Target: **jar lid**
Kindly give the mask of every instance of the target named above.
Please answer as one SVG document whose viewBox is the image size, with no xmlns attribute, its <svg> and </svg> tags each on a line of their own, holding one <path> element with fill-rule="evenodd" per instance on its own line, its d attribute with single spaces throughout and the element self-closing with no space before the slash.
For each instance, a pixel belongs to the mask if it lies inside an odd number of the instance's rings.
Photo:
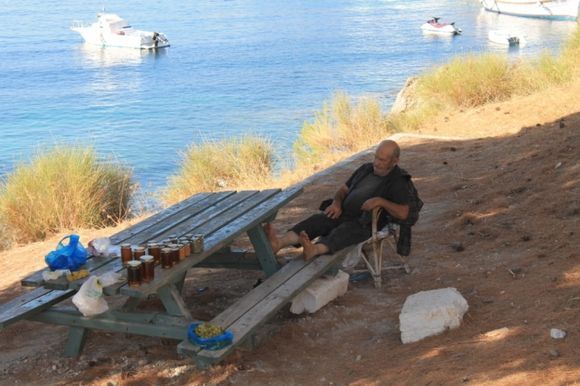
<svg viewBox="0 0 580 386">
<path fill-rule="evenodd" d="M 136 247 L 135 250 L 136 251 L 144 251 L 145 249 L 144 247 L 138 246 L 140 247 Z"/>
<path fill-rule="evenodd" d="M 150 255 L 144 255 L 140 257 L 140 260 L 143 262 L 148 262 L 154 260 L 154 257 Z"/>
<path fill-rule="evenodd" d="M 120 245 L 122 249 L 123 248 L 130 248 L 131 246 L 131 244 L 129 243 L 124 243 Z"/>
<path fill-rule="evenodd" d="M 141 261 L 135 260 L 131 260 L 127 262 L 127 266 L 128 265 L 132 267 L 138 267 L 142 264 Z"/>
</svg>

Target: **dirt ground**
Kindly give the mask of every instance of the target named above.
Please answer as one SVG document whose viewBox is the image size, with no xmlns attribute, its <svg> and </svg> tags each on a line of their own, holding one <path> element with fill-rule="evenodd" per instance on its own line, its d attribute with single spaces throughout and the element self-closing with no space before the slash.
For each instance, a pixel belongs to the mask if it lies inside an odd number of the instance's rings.
<svg viewBox="0 0 580 386">
<path fill-rule="evenodd" d="M 99 385 L 214 384 L 333 385 L 355 384 L 388 385 L 452 385 L 456 384 L 543 385 L 580 384 L 580 259 L 578 242 L 580 209 L 580 93 L 577 86 L 556 95 L 529 97 L 449 115 L 422 132 L 429 134 L 461 136 L 465 139 L 443 140 L 402 137 L 399 141 L 402 148 L 401 165 L 412 174 L 425 205 L 419 222 L 413 229 L 413 252 L 408 260 L 413 272 L 386 271 L 383 289 L 374 289 L 371 280 L 350 283 L 348 292 L 315 314 L 295 316 L 285 308 L 259 332 L 257 349 L 240 349 L 223 363 L 206 370 L 198 370 L 190 360 L 178 358 L 173 341 L 130 335 L 92 331 L 79 360 L 62 357 L 67 328 L 22 321 L 0 331 L 0 384 L 95 384 Z M 398 315 L 407 296 L 420 291 L 447 287 L 456 287 L 467 300 L 470 308 L 459 328 L 412 344 L 401 344 Z M 189 275 L 184 289 L 194 317 L 207 321 L 250 289 L 260 274 L 246 271 L 197 269 Z M 372 158 L 367 153 L 333 169 L 307 186 L 304 193 L 281 211 L 274 225 L 282 229 L 315 211 L 320 200 L 331 196 L 357 165 Z M 42 257 L 57 240 L 50 240 L 0 253 L 0 301 L 4 302 L 22 291 L 17 280 L 43 266 Z M 551 327 L 567 331 L 565 339 L 557 340 L 550 338 Z M 83 238 L 118 232 L 110 229 L 83 233 Z M 546 108 L 561 98 L 558 107 Z"/>
</svg>

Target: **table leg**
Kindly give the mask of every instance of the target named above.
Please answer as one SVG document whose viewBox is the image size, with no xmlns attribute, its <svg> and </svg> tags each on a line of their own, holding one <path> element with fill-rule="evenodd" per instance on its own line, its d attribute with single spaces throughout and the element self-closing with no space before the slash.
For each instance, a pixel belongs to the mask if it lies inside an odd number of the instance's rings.
<svg viewBox="0 0 580 386">
<path fill-rule="evenodd" d="M 262 227 L 260 225 L 249 230 L 247 233 L 256 252 L 256 254 L 264 272 L 269 276 L 276 272 L 281 267 L 277 261 L 272 249 L 269 241 Z"/>
<path fill-rule="evenodd" d="M 177 281 L 176 286 L 176 287 L 180 294 L 181 293 L 182 293 L 184 285 L 184 282 L 187 275 L 187 270 L 183 275 L 183 277 Z"/>
<path fill-rule="evenodd" d="M 64 355 L 67 357 L 76 357 L 80 355 L 86 339 L 87 329 L 80 327 L 73 326 L 69 328 L 69 332 L 66 344 L 65 343 Z"/>
<path fill-rule="evenodd" d="M 184 316 L 188 320 L 192 320 L 192 317 L 180 293 L 175 284 L 169 284 L 158 289 L 158 295 L 169 315 L 180 316 Z"/>
</svg>

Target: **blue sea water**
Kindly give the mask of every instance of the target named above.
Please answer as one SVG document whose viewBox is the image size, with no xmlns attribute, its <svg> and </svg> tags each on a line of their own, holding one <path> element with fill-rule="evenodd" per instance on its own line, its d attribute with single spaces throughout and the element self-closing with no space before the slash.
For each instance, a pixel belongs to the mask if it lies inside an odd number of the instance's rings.
<svg viewBox="0 0 580 386">
<path fill-rule="evenodd" d="M 438 0 L 321 0 L 317 1 L 277 0 L 266 1 L 216 0 L 145 2 L 133 0 L 105 2 L 106 10 L 126 18 L 135 28 L 166 33 L 172 46 L 156 53 L 127 49 L 85 47 L 80 36 L 68 28 L 73 20 L 93 21 L 103 5 L 103 1 L 46 0 L 0 0 L 2 35 L 0 57 L 0 176 L 9 173 L 17 163 L 29 160 L 37 148 L 58 143 L 92 144 L 101 156 L 121 160 L 130 166 L 143 191 L 154 191 L 164 186 L 168 176 L 178 170 L 181 154 L 191 143 L 251 133 L 269 138 L 283 158 L 287 157 L 304 121 L 309 119 L 336 90 L 344 90 L 354 97 L 375 96 L 388 109 L 406 78 L 457 55 L 485 51 L 497 51 L 513 57 L 534 56 L 546 49 L 557 52 L 563 42 L 576 29 L 576 22 L 555 22 L 498 15 L 482 11 L 477 0 L 452 1 Z M 528 36 L 528 46 L 510 51 L 487 42 L 487 31 L 499 28 L 519 29 Z M 440 16 L 445 21 L 455 21 L 464 34 L 453 38 L 424 36 L 419 25 L 432 16 Z"/>
</svg>

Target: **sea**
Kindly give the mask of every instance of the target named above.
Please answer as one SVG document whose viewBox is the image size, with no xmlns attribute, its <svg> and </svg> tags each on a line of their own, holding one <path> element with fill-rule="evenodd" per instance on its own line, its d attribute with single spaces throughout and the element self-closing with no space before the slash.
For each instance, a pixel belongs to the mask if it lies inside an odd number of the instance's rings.
<svg viewBox="0 0 580 386">
<path fill-rule="evenodd" d="M 387 112 L 407 78 L 460 55 L 492 51 L 507 55 L 514 60 L 537 56 L 543 51 L 557 53 L 566 39 L 574 32 L 578 23 L 520 18 L 484 12 L 477 0 L 308 0 L 236 0 L 156 1 L 0 0 L 0 24 L 2 32 L 0 55 L 0 177 L 5 177 L 19 164 L 28 162 L 40 151 L 56 144 L 92 145 L 103 159 L 119 161 L 132 168 L 142 194 L 154 193 L 166 186 L 168 177 L 178 172 L 183 153 L 191 144 L 252 134 L 270 139 L 281 161 L 292 160 L 291 148 L 304 122 L 310 121 L 336 91 L 346 91 L 354 100 L 367 96 L 376 97 Z M 78 34 L 69 29 L 73 21 L 93 22 L 102 9 L 124 17 L 134 28 L 165 33 L 172 46 L 155 52 L 86 46 Z M 529 43 L 523 48 L 510 49 L 488 42 L 488 30 L 507 29 L 522 31 Z M 419 27 L 434 16 L 455 24 L 464 31 L 459 37 L 424 36 Z"/>
</svg>

